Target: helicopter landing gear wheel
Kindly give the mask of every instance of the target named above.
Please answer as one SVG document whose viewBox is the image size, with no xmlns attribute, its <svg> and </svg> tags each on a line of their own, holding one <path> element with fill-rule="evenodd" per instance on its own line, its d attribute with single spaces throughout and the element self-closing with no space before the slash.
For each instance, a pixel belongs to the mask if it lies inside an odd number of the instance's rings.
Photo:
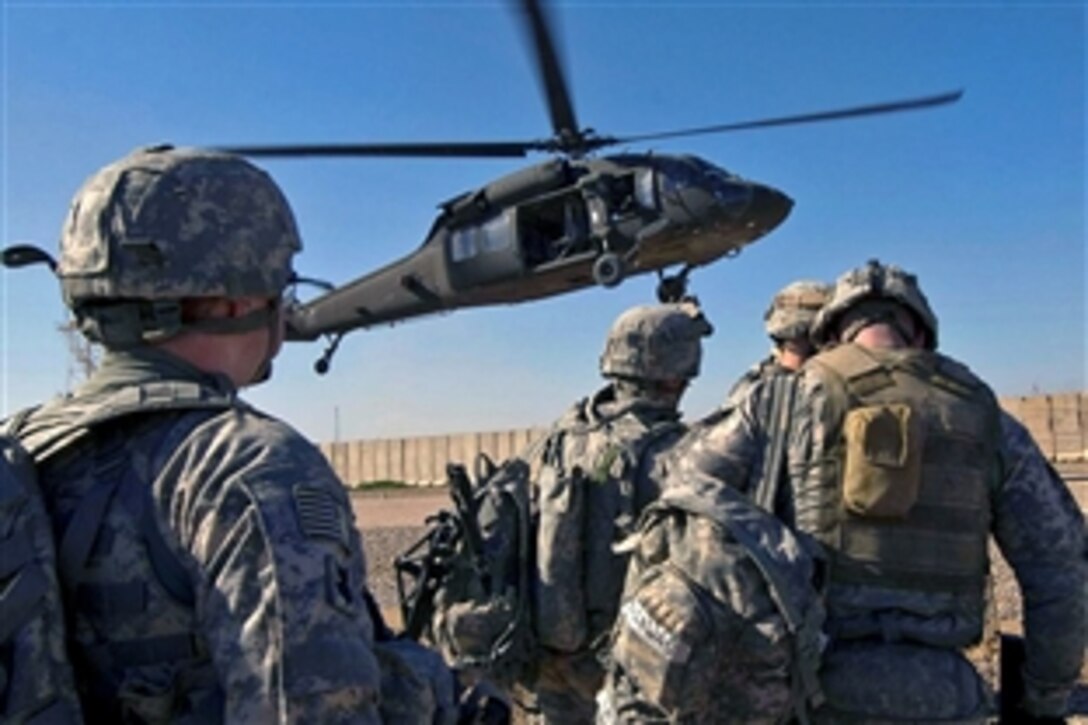
<svg viewBox="0 0 1088 725">
<path fill-rule="evenodd" d="M 622 281 L 625 275 L 623 260 L 617 254 L 610 252 L 605 252 L 594 261 L 592 273 L 595 282 L 603 287 L 610 288 L 614 287 Z"/>
</svg>

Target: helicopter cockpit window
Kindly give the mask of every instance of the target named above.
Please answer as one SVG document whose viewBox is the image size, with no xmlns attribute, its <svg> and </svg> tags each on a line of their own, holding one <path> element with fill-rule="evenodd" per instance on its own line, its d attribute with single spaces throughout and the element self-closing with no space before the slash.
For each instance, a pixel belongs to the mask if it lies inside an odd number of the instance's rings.
<svg viewBox="0 0 1088 725">
<path fill-rule="evenodd" d="M 705 177 L 705 170 L 685 157 L 676 158 L 658 157 L 655 161 L 663 175 L 662 190 L 666 192 L 683 190 L 688 187 L 699 187 L 703 185 Z"/>
<path fill-rule="evenodd" d="M 473 258 L 478 255 L 502 251 L 510 248 L 513 242 L 510 230 L 510 222 L 507 214 L 503 214 L 477 226 L 471 226 L 455 230 L 450 235 L 450 259 L 455 262 L 462 262 Z"/>
<path fill-rule="evenodd" d="M 454 230 L 450 238 L 450 255 L 453 262 L 461 262 L 476 256 L 479 250 L 476 241 L 476 228 Z"/>
<path fill-rule="evenodd" d="M 482 252 L 496 252 L 509 248 L 512 243 L 511 227 L 508 214 L 505 213 L 495 218 L 490 220 L 482 225 L 479 230 L 479 247 Z"/>
<path fill-rule="evenodd" d="M 686 189 L 693 187 L 706 190 L 713 194 L 717 202 L 727 207 L 747 204 L 750 194 L 750 188 L 728 172 L 695 157 L 682 157 L 674 158 L 660 157 L 655 160 L 662 175 L 661 189 L 663 193 L 681 193 Z"/>
<path fill-rule="evenodd" d="M 656 188 L 655 185 L 655 175 L 653 169 L 643 168 L 637 171 L 634 183 L 634 196 L 637 203 L 643 208 L 649 210 L 654 210 L 658 208 Z"/>
</svg>

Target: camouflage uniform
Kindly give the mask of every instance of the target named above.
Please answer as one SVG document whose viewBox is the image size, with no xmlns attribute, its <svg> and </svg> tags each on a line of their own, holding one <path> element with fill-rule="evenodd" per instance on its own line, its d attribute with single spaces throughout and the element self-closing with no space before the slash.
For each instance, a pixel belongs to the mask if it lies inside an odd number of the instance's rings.
<svg viewBox="0 0 1088 725">
<path fill-rule="evenodd" d="M 784 445 L 795 388 L 794 371 L 780 364 L 777 351 L 747 371 L 731 388 L 725 405 L 693 426 L 689 434 L 674 449 L 675 467 L 687 476 L 698 474 L 708 475 L 736 487 L 762 507 L 777 514 L 788 523 L 792 521 L 792 501 L 786 490 L 785 454 Z M 767 334 L 778 347 L 789 340 L 808 339 L 809 329 L 820 307 L 826 302 L 830 287 L 824 283 L 813 281 L 797 281 L 786 286 L 776 294 L 764 317 Z"/>
<path fill-rule="evenodd" d="M 683 433 L 678 411 L 679 393 L 660 394 L 656 384 L 667 381 L 683 385 L 697 375 L 701 353 L 700 337 L 710 334 L 710 325 L 687 304 L 635 308 L 625 313 L 614 323 L 601 359 L 601 372 L 613 381 L 592 396 L 575 404 L 525 457 L 538 473 L 540 518 L 537 539 L 538 590 L 534 609 L 537 635 L 543 652 L 535 678 L 526 687 L 534 692 L 539 715 L 531 720 L 544 723 L 592 723 L 595 716 L 594 698 L 604 675 L 598 656 L 616 617 L 628 556 L 615 553 L 612 545 L 632 532 L 639 512 L 657 497 L 667 449 Z M 567 495 L 584 496 L 584 514 L 572 522 Z M 551 480 L 557 468 L 576 473 L 574 486 Z"/>
<path fill-rule="evenodd" d="M 903 339 L 912 339 L 895 311 L 908 310 L 924 333 L 922 348 L 868 349 L 848 342 L 811 358 L 799 376 L 788 455 L 797 527 L 821 542 L 828 557 L 828 632 L 832 640 L 820 677 L 828 703 L 817 719 L 916 720 L 981 720 L 992 710 L 991 693 L 960 651 L 982 637 L 988 566 L 986 540 L 991 533 L 1014 571 L 1023 592 L 1027 649 L 1025 711 L 1034 716 L 1059 716 L 1079 672 L 1086 641 L 1084 521 L 1067 489 L 1046 463 L 1023 427 L 1001 412 L 991 391 L 963 366 L 937 353 L 937 322 L 911 274 L 875 262 L 844 275 L 813 329 L 818 342 L 829 342 L 837 329 L 846 337 L 879 321 L 899 328 Z"/>
<path fill-rule="evenodd" d="M 300 245 L 292 214 L 278 188 L 264 173 L 237 157 L 208 152 L 162 148 L 138 152 L 98 172 L 78 192 L 63 233 L 58 277 L 82 331 L 109 350 L 100 369 L 73 394 L 36 409 L 18 426 L 19 437 L 39 460 L 39 475 L 57 534 L 60 576 L 71 621 L 69 645 L 86 717 L 93 722 L 332 722 L 429 721 L 439 689 L 416 688 L 420 701 L 379 701 L 384 679 L 416 677 L 384 666 L 394 654 L 375 653 L 374 628 L 365 603 L 365 563 L 346 492 L 318 450 L 289 426 L 239 401 L 235 385 L 224 375 L 210 374 L 150 344 L 190 329 L 221 335 L 268 328 L 267 367 L 276 351 L 279 295 L 292 277 L 290 258 Z M 269 297 L 271 305 L 238 318 L 191 321 L 183 315 L 182 298 Z M 87 424 L 43 451 L 42 442 L 75 419 Z"/>
<path fill-rule="evenodd" d="M 365 574 L 362 552 L 344 489 L 316 448 L 285 424 L 234 400 L 227 410 L 141 414 L 136 412 L 83 441 L 72 441 L 40 471 L 57 530 L 78 535 L 75 522 L 102 493 L 109 496 L 84 570 L 67 572 L 62 554 L 62 580 L 74 609 L 70 643 L 85 712 L 89 720 L 107 722 L 130 718 L 157 723 L 188 716 L 200 721 L 261 722 L 378 722 L 379 671 L 373 650 L 373 630 L 362 599 Z M 221 377 L 204 374 L 171 356 L 147 349 L 109 354 L 94 377 L 70 397 L 41 407 L 24 425 L 19 436 L 30 447 L 53 426 L 153 381 L 192 386 L 200 395 L 234 397 L 234 387 Z M 157 526 L 158 536 L 181 567 L 190 591 L 174 594 L 149 553 L 144 526 Z"/>
</svg>

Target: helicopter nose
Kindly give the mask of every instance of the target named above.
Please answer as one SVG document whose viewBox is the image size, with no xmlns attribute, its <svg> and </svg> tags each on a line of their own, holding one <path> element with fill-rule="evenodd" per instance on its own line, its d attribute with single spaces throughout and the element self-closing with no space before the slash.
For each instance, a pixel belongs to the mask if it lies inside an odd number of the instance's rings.
<svg viewBox="0 0 1088 725">
<path fill-rule="evenodd" d="M 759 230 L 760 234 L 765 234 L 773 230 L 784 221 L 792 209 L 794 202 L 789 196 L 774 188 L 756 184 L 753 188 L 753 197 L 750 207 L 751 213 L 749 225 Z"/>
</svg>

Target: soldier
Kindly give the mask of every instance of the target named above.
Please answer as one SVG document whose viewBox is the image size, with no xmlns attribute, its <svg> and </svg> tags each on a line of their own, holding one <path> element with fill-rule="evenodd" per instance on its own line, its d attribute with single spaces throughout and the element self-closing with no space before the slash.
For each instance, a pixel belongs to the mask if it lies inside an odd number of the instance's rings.
<svg viewBox="0 0 1088 725">
<path fill-rule="evenodd" d="M 738 488 L 763 508 L 776 514 L 788 523 L 792 521 L 792 500 L 786 489 L 785 443 L 795 388 L 795 373 L 814 350 L 808 334 L 818 311 L 828 299 L 830 286 L 818 281 L 800 280 L 789 284 L 776 294 L 764 316 L 767 332 L 773 343 L 772 354 L 747 371 L 730 390 L 726 404 L 693 426 L 691 432 L 673 449 L 674 469 L 684 471 L 684 475 L 706 474 Z"/>
<path fill-rule="evenodd" d="M 17 417 L 10 425 L 37 462 L 38 475 L 57 535 L 59 572 L 69 619 L 68 642 L 84 714 L 89 722 L 376 722 L 388 717 L 451 718 L 449 675 L 421 653 L 376 648 L 374 626 L 365 603 L 365 562 L 347 495 L 318 450 L 288 425 L 241 402 L 238 389 L 266 379 L 284 336 L 282 294 L 293 278 L 291 260 L 301 245 L 291 209 L 271 178 L 241 158 L 216 152 L 160 147 L 136 152 L 94 174 L 77 193 L 63 229 L 58 273 L 64 297 L 82 332 L 107 350 L 100 368 L 74 393 Z M 404 667 L 423 659 L 421 680 Z"/>
<path fill-rule="evenodd" d="M 628 556 L 615 553 L 612 546 L 632 532 L 640 511 L 658 496 L 665 450 L 683 433 L 678 406 L 687 385 L 699 372 L 702 338 L 713 330 L 693 303 L 635 307 L 619 316 L 609 332 L 599 368 L 609 383 L 593 395 L 575 404 L 525 457 L 535 469 L 539 518 L 537 537 L 537 584 L 534 605 L 536 636 L 542 651 L 536 676 L 525 685 L 536 694 L 537 723 L 592 723 L 595 715 L 594 698 L 604 676 L 598 657 L 617 614 Z"/>
<path fill-rule="evenodd" d="M 799 280 L 789 284 L 776 293 L 764 315 L 765 329 L 772 342 L 771 354 L 744 373 L 730 390 L 727 400 L 738 401 L 746 394 L 749 387 L 758 380 L 769 379 L 779 374 L 796 372 L 815 351 L 810 336 L 810 328 L 819 310 L 828 300 L 832 288 L 827 283 L 813 280 Z"/>
<path fill-rule="evenodd" d="M 832 640 L 823 660 L 821 682 L 827 703 L 816 719 L 830 721 L 981 721 L 993 710 L 990 691 L 961 651 L 982 637 L 988 564 L 987 541 L 991 533 L 1015 574 L 1023 594 L 1026 661 L 1022 670 L 1025 696 L 1019 706 L 1025 718 L 1060 718 L 1079 673 L 1086 643 L 1086 570 L 1084 520 L 1065 485 L 1042 459 L 1023 427 L 1002 413 L 991 390 L 963 365 L 937 352 L 938 322 L 912 274 L 873 261 L 840 277 L 831 300 L 814 322 L 813 340 L 827 348 L 807 362 L 800 374 L 788 452 L 797 528 L 819 540 L 828 560 L 827 633 Z"/>
</svg>

